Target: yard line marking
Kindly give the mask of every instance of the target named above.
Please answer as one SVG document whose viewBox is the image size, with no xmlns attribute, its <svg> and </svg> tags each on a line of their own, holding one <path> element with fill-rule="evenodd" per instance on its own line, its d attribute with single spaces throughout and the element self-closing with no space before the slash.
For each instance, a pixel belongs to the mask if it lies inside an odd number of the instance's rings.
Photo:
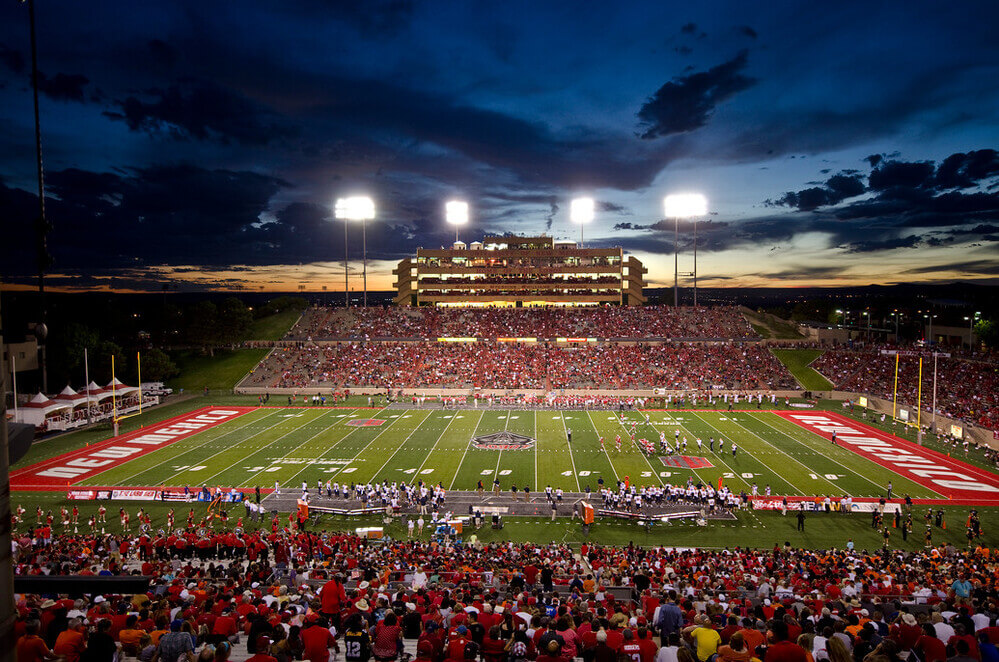
<svg viewBox="0 0 999 662">
<path fill-rule="evenodd" d="M 613 463 L 606 449 L 602 443 L 601 446 L 601 451 L 605 456 L 608 462 L 611 467 L 615 477 L 615 481 L 619 481 L 619 477 L 617 473 Z M 598 437 L 598 443 L 601 436 L 591 415 L 589 411 L 587 411 L 587 416 L 589 417 L 591 425 L 593 426 L 594 431 Z"/>
<path fill-rule="evenodd" d="M 281 410 L 278 410 L 259 419 L 256 419 L 216 437 L 210 437 L 200 444 L 179 454 L 170 457 L 154 465 L 136 473 L 129 477 L 121 484 L 126 485 L 137 477 L 169 462 L 175 461 L 186 454 L 197 450 L 214 441 L 218 441 L 231 434 L 239 430 L 247 427 L 255 423 L 263 421 L 276 415 Z M 286 421 L 280 419 L 278 422 L 256 433 L 237 443 L 236 446 Z M 161 485 L 165 485 L 167 481 L 152 481 L 156 484 Z M 179 472 L 169 476 L 171 478 L 184 472 Z"/>
<path fill-rule="evenodd" d="M 366 449 L 383 434 L 395 425 L 402 418 L 396 418 L 387 425 L 382 427 L 378 433 L 347 462 L 341 465 L 339 469 L 331 474 L 328 479 L 335 478 L 354 462 Z M 329 451 L 338 446 L 352 434 L 348 434 L 328 449 L 321 457 L 316 459 L 322 460 L 327 455 Z M 293 482 L 308 466 L 307 464 L 293 476 L 292 478 Z M 374 414 L 379 415 L 388 409 L 388 407 L 384 407 Z"/>
<path fill-rule="evenodd" d="M 696 469 L 690 467 L 690 469 L 698 479 L 701 482 L 705 484 L 710 484 L 710 481 L 705 481 L 702 476 L 698 473 Z M 684 425 L 680 424 L 679 426 L 688 433 L 696 440 L 696 436 L 693 431 L 689 429 Z M 651 417 L 649 425 L 656 431 L 659 432 L 665 432 L 665 430 L 661 431 L 657 428 L 655 424 L 651 422 Z M 677 448 L 677 454 L 681 454 L 680 448 Z M 653 440 L 654 444 L 658 440 Z M 665 421 L 663 421 L 664 427 L 665 425 Z"/>
<path fill-rule="evenodd" d="M 835 463 L 844 469 L 874 485 L 879 493 L 884 487 L 866 477 L 855 470 L 849 468 L 839 462 L 831 456 L 825 453 L 819 453 L 819 454 Z M 766 425 L 786 437 L 797 443 L 811 450 L 811 445 L 799 440 L 790 434 L 782 431 L 761 418 L 760 420 Z M 798 430 L 804 430 L 806 433 L 815 434 L 810 431 L 799 426 L 794 426 Z M 836 445 L 837 448 L 845 452 L 850 452 L 848 449 Z M 833 444 L 827 444 L 823 444 L 828 447 Z M 857 454 L 850 453 L 855 456 Z M 942 497 L 945 495 L 939 495 Z"/>
<path fill-rule="evenodd" d="M 534 479 L 535 489 L 538 485 L 538 448 L 539 442 L 538 442 L 537 419 L 537 410 L 533 410 L 534 439 L 535 439 L 534 445 L 535 451 L 534 474 Z"/>
<path fill-rule="evenodd" d="M 286 433 L 278 437 L 271 442 L 262 447 L 256 448 L 250 453 L 241 457 L 237 462 L 242 462 L 245 458 L 260 452 L 272 446 L 289 435 L 301 430 L 309 423 L 322 417 L 325 413 L 309 421 L 304 425 L 300 425 Z M 236 466 L 236 463 L 227 467 L 206 479 L 202 479 L 198 481 L 206 485 L 215 477 L 222 474 Z M 206 461 L 212 457 L 231 450 L 231 448 L 226 448 L 213 455 L 206 459 Z M 237 444 L 237 447 L 242 444 Z"/>
<path fill-rule="evenodd" d="M 729 419 L 734 423 L 747 432 L 772 448 L 777 452 L 789 458 L 796 463 L 805 469 L 808 474 L 813 472 L 804 464 L 789 454 L 785 453 L 775 446 L 747 428 L 734 419 Z M 838 491 L 845 493 L 845 491 L 838 487 L 826 478 L 822 477 L 820 478 L 834 488 L 834 492 Z M 792 484 L 790 480 L 784 480 L 795 489 L 801 495 L 806 494 L 799 489 L 796 485 Z M 781 475 L 764 462 L 759 460 L 773 472 L 779 476 Z"/>
<path fill-rule="evenodd" d="M 473 440 L 475 437 L 483 418 L 485 412 L 484 410 L 480 412 L 480 416 L 472 433 L 472 435 L 466 445 L 466 449 L 462 455 L 451 482 L 447 490 L 452 490 L 465 458 Z M 508 421 L 509 412 L 507 419 Z"/>
<path fill-rule="evenodd" d="M 500 461 L 502 456 L 502 448 L 499 452 L 496 466 L 494 470 L 493 478 L 494 482 L 498 477 L 498 474 L 500 465 Z M 504 431 L 508 430 L 508 427 L 512 411 L 507 409 L 506 423 L 505 421 Z M 535 439 L 535 472 L 536 470 L 536 458 L 537 442 Z"/>
<path fill-rule="evenodd" d="M 315 434 L 311 436 L 288 453 L 279 458 L 279 461 L 290 456 L 324 432 L 325 432 L 329 429 L 324 427 Z M 265 472 L 266 468 L 265 469 L 257 472 L 252 475 L 248 480 L 244 481 L 243 485 L 248 485 L 251 481 L 254 478 Z M 311 423 L 317 421 L 323 417 L 322 415 L 308 422 Z M 347 436 L 351 433 L 349 432 L 343 436 Z M 275 462 L 271 462 L 270 465 L 276 464 Z M 243 461 L 246 459 L 245 457 L 239 461 Z M 254 454 L 260 450 L 264 449 L 260 449 L 252 454 Z M 307 425 L 301 427 L 308 427 L 308 423 Z M 358 411 L 356 408 L 354 412 Z"/>
<path fill-rule="evenodd" d="M 634 451 L 630 450 L 625 452 L 631 453 L 632 452 L 636 452 L 643 458 L 650 469 L 652 474 L 661 485 L 666 486 L 659 474 L 658 470 L 653 466 L 644 453 L 635 448 Z M 627 428 L 619 417 L 618 422 L 630 439 L 630 434 Z"/>
<path fill-rule="evenodd" d="M 430 417 L 433 413 L 433 410 L 428 410 L 427 414 L 402 442 L 398 445 L 396 449 L 383 464 L 373 475 L 371 479 L 373 483 L 381 472 L 389 463 L 414 434 L 415 434 Z"/>
<path fill-rule="evenodd" d="M 425 457 L 420 466 L 414 474 L 412 479 L 408 482 L 412 483 L 421 475 L 420 473 L 438 445 L 440 441 L 447 432 L 453 422 L 456 419 L 452 416 L 448 419 L 448 423 Z"/>
<path fill-rule="evenodd" d="M 739 472 L 726 461 L 724 454 L 713 450 L 709 446 L 709 451 L 718 458 L 720 462 L 730 469 L 735 479 L 745 485 L 747 489 L 750 488 L 750 484 L 741 476 L 741 472 Z M 719 435 L 719 444 L 721 439 L 721 432 L 705 419 L 701 417 L 698 417 L 702 422 Z M 679 427 L 694 435 L 694 432 L 681 423 Z M 755 460 L 755 455 L 750 454 Z M 726 480 L 723 476 L 723 481 Z"/>
<path fill-rule="evenodd" d="M 562 422 L 564 433 L 564 437 L 569 451 L 573 474 L 577 488 L 577 492 L 581 492 L 574 460 L 571 445 L 568 439 L 568 431 L 565 421 L 564 412 L 559 411 Z"/>
</svg>

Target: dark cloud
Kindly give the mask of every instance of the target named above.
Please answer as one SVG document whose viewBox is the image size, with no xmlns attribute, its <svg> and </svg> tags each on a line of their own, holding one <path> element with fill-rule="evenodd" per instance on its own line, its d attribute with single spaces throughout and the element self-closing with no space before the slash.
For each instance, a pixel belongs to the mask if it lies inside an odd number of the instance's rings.
<svg viewBox="0 0 999 662">
<path fill-rule="evenodd" d="M 617 204 L 609 201 L 596 201 L 595 206 L 597 211 L 624 214 L 628 213 L 628 209 L 622 205 Z"/>
<path fill-rule="evenodd" d="M 716 107 L 739 92 L 753 86 L 757 80 L 742 73 L 748 63 L 748 51 L 743 50 L 732 59 L 706 71 L 675 78 L 661 87 L 641 108 L 637 115 L 644 129 L 640 136 L 644 139 L 651 139 L 695 130 L 705 125 Z"/>
<path fill-rule="evenodd" d="M 983 180 L 999 175 L 999 153 L 993 149 L 984 149 L 965 153 L 956 153 L 949 156 L 940 163 L 936 170 L 934 181 L 935 186 L 942 189 L 959 188 L 966 188 L 974 186 Z"/>
<path fill-rule="evenodd" d="M 263 105 L 237 92 L 215 84 L 203 81 L 189 81 L 161 89 L 149 89 L 142 97 L 132 96 L 114 101 L 120 111 L 109 111 L 104 114 L 113 119 L 124 121 L 130 129 L 154 134 L 163 133 L 175 139 L 194 139 L 204 141 L 235 142 L 246 145 L 259 146 L 291 136 L 294 131 L 285 120 Z"/>
<path fill-rule="evenodd" d="M 992 260 L 969 260 L 965 261 L 953 262 L 942 264 L 929 265 L 907 269 L 904 273 L 913 274 L 922 274 L 944 272 L 961 272 L 974 274 L 991 275 L 999 275 L 999 262 Z"/>
<path fill-rule="evenodd" d="M 21 53 L 13 49 L 8 47 L 4 44 L 0 44 L 0 63 L 9 70 L 14 73 L 20 73 L 24 71 L 25 67 L 25 60 Z"/>
<path fill-rule="evenodd" d="M 40 71 L 38 77 L 38 88 L 40 93 L 54 100 L 61 101 L 73 101 L 81 103 L 85 101 L 84 89 L 89 82 L 88 78 L 82 75 L 58 73 L 50 78 Z"/>
<path fill-rule="evenodd" d="M 698 27 L 696 23 L 690 22 L 681 26 L 680 33 L 686 35 L 695 35 L 698 31 Z"/>
<path fill-rule="evenodd" d="M 841 276 L 844 270 L 844 266 L 825 266 L 801 264 L 797 264 L 779 271 L 761 272 L 750 274 L 748 275 L 776 280 L 808 280 L 818 278 L 835 278 Z"/>
<path fill-rule="evenodd" d="M 772 206 L 784 206 L 793 207 L 803 211 L 811 211 L 824 206 L 836 205 L 846 199 L 858 196 L 866 191 L 862 176 L 840 173 L 831 177 L 821 186 L 815 186 L 795 192 L 787 192 L 781 198 L 765 203 Z"/>
<path fill-rule="evenodd" d="M 749 38 L 756 39 L 758 36 L 758 32 L 751 27 L 747 25 L 743 25 L 738 28 L 739 33 Z"/>
<path fill-rule="evenodd" d="M 872 171 L 869 177 L 869 187 L 875 191 L 883 191 L 897 187 L 909 189 L 932 185 L 932 177 L 934 173 L 934 166 L 932 162 L 907 162 L 891 160 L 880 162 Z"/>
</svg>

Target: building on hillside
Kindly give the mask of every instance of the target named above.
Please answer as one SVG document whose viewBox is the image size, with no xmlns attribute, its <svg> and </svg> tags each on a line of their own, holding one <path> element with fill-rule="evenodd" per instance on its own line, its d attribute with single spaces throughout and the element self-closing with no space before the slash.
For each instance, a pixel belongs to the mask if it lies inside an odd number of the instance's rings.
<svg viewBox="0 0 999 662">
<path fill-rule="evenodd" d="M 393 273 L 397 276 L 395 303 L 401 305 L 424 306 L 524 306 L 642 305 L 646 300 L 643 291 L 647 270 L 635 256 L 625 256 L 623 248 L 580 248 L 574 241 L 557 241 L 547 236 L 528 237 L 494 236 L 468 244 L 456 241 L 450 248 L 432 249 L 418 248 L 415 258 L 402 259 Z"/>
</svg>

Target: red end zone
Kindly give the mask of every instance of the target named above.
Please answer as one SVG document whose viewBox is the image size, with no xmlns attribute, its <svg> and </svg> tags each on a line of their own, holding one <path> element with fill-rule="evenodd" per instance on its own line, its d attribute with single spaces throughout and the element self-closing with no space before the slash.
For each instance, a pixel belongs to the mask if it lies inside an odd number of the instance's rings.
<svg viewBox="0 0 999 662">
<path fill-rule="evenodd" d="M 117 437 L 113 437 L 102 442 L 61 455 L 12 472 L 10 476 L 11 490 L 59 490 L 80 482 L 107 470 L 158 449 L 233 419 L 254 409 L 253 407 L 205 407 Z"/>
<path fill-rule="evenodd" d="M 827 439 L 835 432 L 838 444 L 949 499 L 964 501 L 971 505 L 999 505 L 999 476 L 950 457 L 939 452 L 886 433 L 833 412 L 797 412 L 775 411 L 774 413 Z"/>
</svg>

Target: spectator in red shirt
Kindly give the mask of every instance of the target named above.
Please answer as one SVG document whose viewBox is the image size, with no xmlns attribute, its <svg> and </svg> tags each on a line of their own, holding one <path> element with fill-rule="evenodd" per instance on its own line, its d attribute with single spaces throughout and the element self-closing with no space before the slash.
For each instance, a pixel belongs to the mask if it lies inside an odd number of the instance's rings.
<svg viewBox="0 0 999 662">
<path fill-rule="evenodd" d="M 766 657 L 767 662 L 807 662 L 806 651 L 801 646 L 788 640 L 788 628 L 786 623 L 782 621 L 775 621 L 768 633 L 770 644 L 767 650 Z"/>
<path fill-rule="evenodd" d="M 318 614 L 312 613 L 306 619 L 306 626 L 301 632 L 301 636 L 304 646 L 304 659 L 314 662 L 328 662 L 330 658 L 329 648 L 340 651 L 336 641 L 329 629 Z"/>
</svg>

